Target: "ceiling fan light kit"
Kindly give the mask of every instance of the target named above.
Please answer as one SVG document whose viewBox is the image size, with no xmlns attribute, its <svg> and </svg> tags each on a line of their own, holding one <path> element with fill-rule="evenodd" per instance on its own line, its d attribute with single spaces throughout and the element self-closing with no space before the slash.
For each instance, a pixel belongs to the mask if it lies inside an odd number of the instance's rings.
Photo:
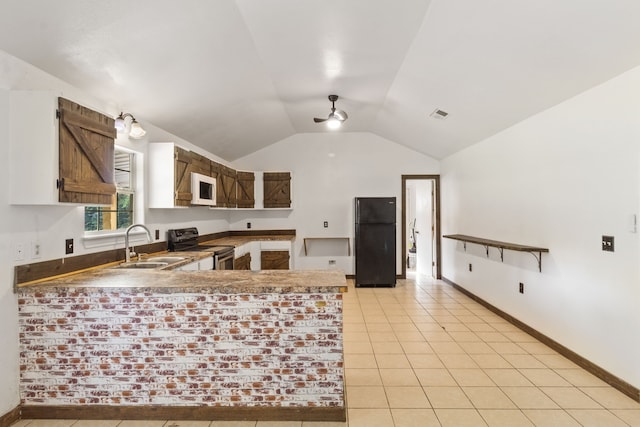
<svg viewBox="0 0 640 427">
<path fill-rule="evenodd" d="M 334 130 L 340 128 L 342 124 L 348 117 L 347 113 L 341 110 L 337 110 L 335 107 L 335 102 L 339 99 L 338 95 L 329 95 L 328 98 L 332 105 L 331 111 L 327 118 L 314 118 L 314 123 L 321 123 L 326 122 L 328 128 Z"/>
</svg>

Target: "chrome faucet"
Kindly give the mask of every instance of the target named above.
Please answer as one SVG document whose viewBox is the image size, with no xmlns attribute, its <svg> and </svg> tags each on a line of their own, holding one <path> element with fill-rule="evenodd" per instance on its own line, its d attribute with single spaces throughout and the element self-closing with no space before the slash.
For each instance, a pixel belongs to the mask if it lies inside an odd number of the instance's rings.
<svg viewBox="0 0 640 427">
<path fill-rule="evenodd" d="M 137 227 L 141 227 L 146 231 L 148 242 L 152 243 L 153 239 L 152 239 L 150 230 L 146 226 L 142 224 L 133 224 L 126 229 L 125 236 L 125 261 L 130 262 L 131 255 L 136 255 L 134 251 L 130 250 L 129 241 L 129 234 L 132 229 Z"/>
</svg>

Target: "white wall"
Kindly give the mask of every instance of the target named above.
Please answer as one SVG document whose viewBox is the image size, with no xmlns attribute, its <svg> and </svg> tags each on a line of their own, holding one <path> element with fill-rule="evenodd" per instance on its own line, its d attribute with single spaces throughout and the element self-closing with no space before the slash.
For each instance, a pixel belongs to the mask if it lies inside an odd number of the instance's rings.
<svg viewBox="0 0 640 427">
<path fill-rule="evenodd" d="M 100 240 L 83 240 L 84 217 L 82 207 L 54 206 L 19 206 L 9 205 L 8 185 L 1 185 L 0 190 L 0 278 L 0 375 L 3 385 L 0 389 L 0 416 L 18 405 L 19 356 L 17 324 L 17 301 L 13 291 L 13 270 L 16 265 L 64 257 L 64 240 L 72 237 L 75 241 L 75 255 L 124 247 L 123 238 Z M 108 105 L 88 96 L 77 89 L 36 68 L 0 51 L 0 178 L 4 184 L 10 182 L 9 131 L 11 124 L 9 120 L 9 90 L 40 90 L 53 91 L 67 98 L 115 117 L 120 111 L 119 107 Z M 145 222 L 152 230 L 159 229 L 164 241 L 166 229 L 193 225 L 198 226 L 201 233 L 210 233 L 229 230 L 228 213 L 223 211 L 212 211 L 206 208 L 192 208 L 173 210 L 144 210 Z M 193 149 L 221 163 L 226 163 L 210 153 L 205 152 L 193 145 L 147 123 L 134 111 L 137 117 L 148 132 L 144 140 L 130 141 L 125 137 L 120 136 L 116 143 L 146 155 L 148 141 L 172 141 L 188 149 Z M 27 256 L 24 261 L 14 261 L 14 248 L 17 243 L 25 244 Z M 41 258 L 31 259 L 30 244 L 36 240 L 41 244 Z"/>
<path fill-rule="evenodd" d="M 466 254 L 459 243 L 443 238 L 443 275 L 508 313 L 635 386 L 640 388 L 640 308 L 639 255 L 638 234 L 629 232 L 629 217 L 640 212 L 639 200 L 640 108 L 640 68 L 636 68 L 593 89 L 535 116 L 442 161 L 442 234 L 459 233 L 503 241 L 548 247 L 551 253 L 543 255 L 542 273 L 538 272 L 535 259 L 530 254 L 505 251 L 505 262 L 501 263 L 496 249 L 492 249 L 488 260 L 482 247 L 468 244 Z M 600 242 L 602 235 L 615 235 L 615 253 L 602 252 Z M 525 283 L 525 294 L 518 294 L 518 282 Z M 467 270 L 467 263 L 473 263 L 473 273 Z"/>
<path fill-rule="evenodd" d="M 401 273 L 401 263 L 406 257 L 401 254 L 401 174 L 439 174 L 439 162 L 431 158 L 370 133 L 337 133 L 297 134 L 234 162 L 236 168 L 251 170 L 292 171 L 292 196 L 294 209 L 290 211 L 252 214 L 252 227 L 260 229 L 295 228 L 297 232 L 294 252 L 296 269 L 329 269 L 329 258 L 337 261 L 336 268 L 340 268 L 348 274 L 353 274 L 353 256 L 332 256 L 325 251 L 316 252 L 305 257 L 302 247 L 304 237 L 353 237 L 353 210 L 354 196 L 396 196 L 398 208 L 397 217 L 398 259 L 397 270 Z M 247 218 L 239 214 L 231 214 L 231 229 L 245 230 Z M 329 227 L 323 228 L 323 221 L 328 221 Z M 334 253 L 339 253 L 338 248 L 334 248 Z"/>
<path fill-rule="evenodd" d="M 0 389 L 0 416 L 13 409 L 19 404 L 18 387 L 18 374 L 19 370 L 18 359 L 18 333 L 17 310 L 17 299 L 13 291 L 11 280 L 13 276 L 12 265 L 8 261 L 10 257 L 10 243 L 13 225 L 8 219 L 11 218 L 10 209 L 7 204 L 8 196 L 8 190 L 6 186 L 0 184 L 0 219 L 0 275 L 1 280 L 0 285 L 0 349 L 0 377 L 3 385 Z M 1 182 L 7 182 L 9 178 L 9 168 L 7 162 L 9 152 L 7 143 L 8 133 L 9 99 L 6 91 L 0 90 L 0 178 Z"/>
</svg>

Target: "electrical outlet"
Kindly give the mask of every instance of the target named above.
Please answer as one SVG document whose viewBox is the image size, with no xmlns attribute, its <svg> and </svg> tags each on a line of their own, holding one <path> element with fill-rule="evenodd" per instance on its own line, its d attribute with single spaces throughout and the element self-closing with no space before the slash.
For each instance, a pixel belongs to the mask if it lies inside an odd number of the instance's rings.
<svg viewBox="0 0 640 427">
<path fill-rule="evenodd" d="M 21 261 L 25 259 L 25 244 L 23 243 L 16 243 L 14 247 L 14 260 L 17 261 Z"/>
<path fill-rule="evenodd" d="M 155 240 L 159 240 L 160 238 L 160 231 L 161 230 L 157 229 L 155 231 Z"/>
<path fill-rule="evenodd" d="M 328 221 L 324 221 L 323 226 L 325 227 L 323 228 L 328 228 Z"/>
<path fill-rule="evenodd" d="M 472 265 L 470 262 L 468 265 L 468 271 L 471 272 L 472 272 Z"/>
<path fill-rule="evenodd" d="M 246 225 L 247 229 L 251 229 L 251 222 L 247 222 Z"/>
<path fill-rule="evenodd" d="M 328 261 L 329 265 L 336 265 L 336 260 L 331 259 Z"/>
<path fill-rule="evenodd" d="M 41 257 L 41 245 L 39 241 L 32 241 L 31 244 L 31 257 L 32 259 L 36 259 Z"/>
<path fill-rule="evenodd" d="M 520 282 L 519 285 L 519 293 L 524 294 L 524 283 Z"/>
<path fill-rule="evenodd" d="M 614 236 L 607 236 L 603 235 L 602 238 L 602 250 L 605 251 L 614 252 Z"/>
<path fill-rule="evenodd" d="M 65 254 L 73 254 L 74 250 L 74 240 L 72 239 L 66 239 L 65 242 Z"/>
</svg>

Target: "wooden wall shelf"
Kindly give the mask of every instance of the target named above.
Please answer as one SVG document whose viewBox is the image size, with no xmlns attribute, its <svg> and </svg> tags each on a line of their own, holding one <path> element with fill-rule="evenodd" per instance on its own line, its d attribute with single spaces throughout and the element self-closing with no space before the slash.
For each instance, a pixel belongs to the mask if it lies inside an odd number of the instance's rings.
<svg viewBox="0 0 640 427">
<path fill-rule="evenodd" d="M 487 257 L 489 256 L 489 247 L 494 247 L 498 249 L 500 253 L 501 261 L 504 261 L 504 257 L 503 253 L 504 249 L 521 252 L 526 252 L 532 254 L 538 262 L 539 271 L 542 272 L 541 267 L 542 253 L 548 253 L 549 249 L 545 248 L 498 241 L 482 238 L 458 234 L 453 234 L 449 235 L 443 235 L 443 237 L 455 240 L 462 241 L 466 252 L 466 243 L 472 243 L 484 246 L 486 251 Z"/>
<path fill-rule="evenodd" d="M 305 256 L 308 256 L 308 247 L 307 243 L 310 242 L 309 243 L 315 240 L 328 240 L 341 241 L 345 241 L 347 246 L 347 255 L 351 257 L 350 238 L 348 237 L 308 237 L 303 239 L 303 244 L 304 248 Z"/>
</svg>

